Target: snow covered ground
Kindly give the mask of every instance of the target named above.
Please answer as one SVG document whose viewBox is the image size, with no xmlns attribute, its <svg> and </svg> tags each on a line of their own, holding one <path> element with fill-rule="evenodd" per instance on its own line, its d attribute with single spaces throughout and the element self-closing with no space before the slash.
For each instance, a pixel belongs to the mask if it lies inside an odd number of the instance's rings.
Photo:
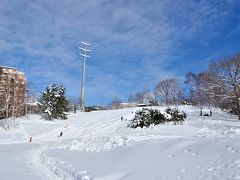
<svg viewBox="0 0 240 180">
<path fill-rule="evenodd" d="M 191 106 L 182 106 L 179 108 L 187 113 L 187 121 L 182 125 L 172 125 L 174 124 L 161 125 L 148 129 L 132 129 L 126 126 L 138 108 L 134 108 L 118 110 L 100 111 L 87 113 L 79 112 L 76 114 L 70 114 L 67 121 L 55 120 L 57 121 L 43 121 L 39 115 L 32 115 L 28 119 L 24 118 L 15 120 L 11 125 L 9 131 L 0 129 L 0 180 L 19 179 L 27 180 L 40 179 L 64 179 L 69 180 L 73 179 L 84 180 L 147 180 L 178 179 L 200 179 L 204 180 L 208 179 L 219 180 L 219 179 L 240 180 L 240 123 L 235 116 L 219 110 L 213 110 L 213 116 L 209 117 L 199 116 L 199 109 Z M 59 133 L 63 131 L 63 137 L 58 138 Z M 29 143 L 30 136 L 32 136 L 32 143 Z M 120 121 L 123 115 L 125 121 Z"/>
</svg>

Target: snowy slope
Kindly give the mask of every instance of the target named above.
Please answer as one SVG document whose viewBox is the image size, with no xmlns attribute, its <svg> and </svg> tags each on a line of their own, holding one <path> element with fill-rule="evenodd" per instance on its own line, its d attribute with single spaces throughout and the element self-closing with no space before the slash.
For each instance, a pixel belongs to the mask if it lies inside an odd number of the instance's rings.
<svg viewBox="0 0 240 180">
<path fill-rule="evenodd" d="M 0 157 L 1 161 L 0 168 L 1 179 L 72 179 L 80 179 L 113 180 L 122 179 L 131 180 L 188 179 L 240 179 L 240 123 L 235 116 L 216 109 L 211 117 L 199 117 L 199 109 L 189 106 L 183 106 L 179 108 L 187 113 L 187 121 L 182 125 L 171 125 L 173 124 L 160 125 L 150 129 L 132 129 L 126 126 L 138 108 L 106 111 L 99 111 L 87 113 L 79 112 L 76 114 L 70 114 L 68 121 L 43 121 L 38 115 L 33 115 L 27 119 L 18 119 L 11 124 L 11 129 L 7 132 L 0 128 Z M 33 143 L 28 143 L 30 135 L 33 137 Z M 64 136 L 60 138 L 57 137 L 62 130 Z M 123 115 L 124 121 L 120 120 Z"/>
</svg>

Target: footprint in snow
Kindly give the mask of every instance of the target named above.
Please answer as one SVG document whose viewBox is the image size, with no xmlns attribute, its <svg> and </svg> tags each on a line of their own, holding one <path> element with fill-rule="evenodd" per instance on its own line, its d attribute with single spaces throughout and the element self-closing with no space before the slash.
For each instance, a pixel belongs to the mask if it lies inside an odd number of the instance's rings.
<svg viewBox="0 0 240 180">
<path fill-rule="evenodd" d="M 192 152 L 192 154 L 190 149 L 186 149 L 185 148 L 184 153 L 187 154 L 191 153 L 192 156 L 196 156 L 198 154 L 196 152 Z"/>
<path fill-rule="evenodd" d="M 174 155 L 168 155 L 168 158 L 174 158 Z"/>
<path fill-rule="evenodd" d="M 239 151 L 235 149 L 233 149 L 229 152 L 233 153 L 237 153 Z"/>
<path fill-rule="evenodd" d="M 232 153 L 237 153 L 239 151 L 235 149 L 235 148 L 228 145 L 227 145 L 223 146 L 223 147 Z"/>
<path fill-rule="evenodd" d="M 217 168 L 213 167 L 211 167 L 207 169 L 210 173 L 211 172 L 215 170 Z"/>
<path fill-rule="evenodd" d="M 238 167 L 240 167 L 240 160 L 237 160 L 233 163 Z"/>
<path fill-rule="evenodd" d="M 181 172 L 183 173 L 187 172 L 187 169 L 182 169 Z"/>
<path fill-rule="evenodd" d="M 186 154 L 190 153 L 192 151 L 189 149 L 185 149 L 184 152 Z"/>
<path fill-rule="evenodd" d="M 92 180 L 92 179 L 89 175 L 88 177 L 88 172 L 86 171 L 82 171 L 78 173 L 77 178 L 78 179 L 79 178 L 83 180 Z"/>
<path fill-rule="evenodd" d="M 92 179 L 88 176 L 85 176 L 81 178 L 84 180 L 90 180 Z"/>
<path fill-rule="evenodd" d="M 190 155 L 195 156 L 198 154 L 195 152 L 194 152 Z"/>
<path fill-rule="evenodd" d="M 197 166 L 195 167 L 199 169 L 203 167 L 201 165 L 197 165 Z"/>
<path fill-rule="evenodd" d="M 180 176 L 177 176 L 176 179 L 182 179 L 184 177 Z"/>
</svg>

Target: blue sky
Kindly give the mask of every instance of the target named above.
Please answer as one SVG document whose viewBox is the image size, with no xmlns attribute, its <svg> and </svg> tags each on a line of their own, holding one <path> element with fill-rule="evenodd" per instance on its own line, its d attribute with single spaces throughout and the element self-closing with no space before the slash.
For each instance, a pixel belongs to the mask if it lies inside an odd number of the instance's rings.
<svg viewBox="0 0 240 180">
<path fill-rule="evenodd" d="M 101 104 L 107 104 L 116 96 L 126 100 L 129 94 L 148 88 L 152 90 L 158 81 L 168 78 L 178 78 L 183 80 L 187 71 L 198 72 L 205 70 L 209 61 L 240 52 L 240 0 L 123 0 L 119 1 L 107 0 L 6 0 L 0 0 L 0 65 L 16 67 L 25 73 L 29 82 L 35 85 L 39 92 L 52 82 L 65 83 L 69 96 L 80 97 L 82 59 L 79 54 L 78 46 L 84 38 L 92 45 L 91 57 L 87 60 L 86 79 L 86 105 Z"/>
</svg>

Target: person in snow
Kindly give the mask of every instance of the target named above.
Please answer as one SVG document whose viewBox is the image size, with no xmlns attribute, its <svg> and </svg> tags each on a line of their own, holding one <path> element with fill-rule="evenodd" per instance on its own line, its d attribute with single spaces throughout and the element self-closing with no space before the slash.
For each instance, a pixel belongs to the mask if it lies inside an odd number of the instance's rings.
<svg viewBox="0 0 240 180">
<path fill-rule="evenodd" d="M 121 118 L 121 121 L 123 121 L 123 115 Z"/>
<path fill-rule="evenodd" d="M 212 116 L 212 111 L 210 109 L 210 116 Z"/>
<path fill-rule="evenodd" d="M 74 105 L 74 113 L 76 113 L 77 107 L 78 106 Z"/>
<path fill-rule="evenodd" d="M 32 135 L 29 140 L 30 144 L 32 141 Z"/>
<path fill-rule="evenodd" d="M 202 114 L 202 110 L 200 110 L 200 116 L 202 116 L 203 112 Z"/>
<path fill-rule="evenodd" d="M 63 132 L 61 131 L 58 137 L 59 138 L 63 136 Z"/>
</svg>

